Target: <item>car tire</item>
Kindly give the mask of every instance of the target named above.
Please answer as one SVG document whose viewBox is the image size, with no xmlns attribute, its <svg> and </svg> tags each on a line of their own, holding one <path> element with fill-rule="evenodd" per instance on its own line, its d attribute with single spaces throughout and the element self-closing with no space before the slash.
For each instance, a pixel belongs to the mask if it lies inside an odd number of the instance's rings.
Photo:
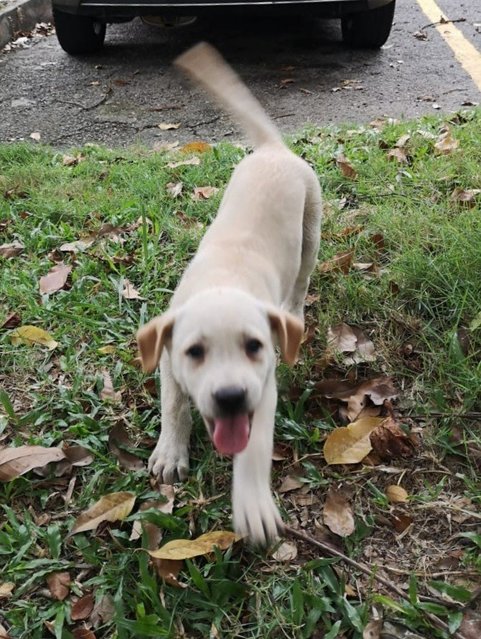
<svg viewBox="0 0 481 639">
<path fill-rule="evenodd" d="M 99 51 L 103 47 L 106 30 L 106 24 L 92 18 L 93 17 L 72 14 L 53 8 L 53 14 L 55 27 L 58 40 L 63 50 L 72 55 L 89 54 Z"/>
<path fill-rule="evenodd" d="M 394 1 L 381 7 L 347 15 L 341 19 L 343 41 L 350 46 L 360 48 L 378 48 L 384 45 L 390 34 L 394 16 L 396 2 Z"/>
</svg>

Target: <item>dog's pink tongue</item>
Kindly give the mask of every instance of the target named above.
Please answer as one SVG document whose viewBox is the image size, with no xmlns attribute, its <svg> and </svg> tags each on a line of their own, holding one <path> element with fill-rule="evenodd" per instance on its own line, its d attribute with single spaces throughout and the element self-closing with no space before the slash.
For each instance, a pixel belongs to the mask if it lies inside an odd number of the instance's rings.
<svg viewBox="0 0 481 639">
<path fill-rule="evenodd" d="M 216 448 L 221 454 L 228 455 L 233 455 L 239 453 L 245 449 L 248 443 L 249 435 L 249 419 L 248 414 L 225 418 L 218 418 L 214 420 L 214 426 L 213 441 Z"/>
</svg>

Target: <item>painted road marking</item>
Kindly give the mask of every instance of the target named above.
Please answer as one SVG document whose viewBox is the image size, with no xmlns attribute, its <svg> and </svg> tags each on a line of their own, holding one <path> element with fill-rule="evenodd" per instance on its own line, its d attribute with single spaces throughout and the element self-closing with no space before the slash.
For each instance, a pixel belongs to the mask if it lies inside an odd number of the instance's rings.
<svg viewBox="0 0 481 639">
<path fill-rule="evenodd" d="M 417 0 L 419 5 L 424 13 L 432 23 L 436 23 L 436 28 L 445 41 L 452 50 L 456 58 L 464 69 L 470 76 L 477 87 L 481 92 L 481 54 L 464 36 L 461 31 L 452 24 L 442 10 L 439 8 L 434 0 Z M 440 19 L 448 21 L 448 23 L 439 24 Z"/>
</svg>

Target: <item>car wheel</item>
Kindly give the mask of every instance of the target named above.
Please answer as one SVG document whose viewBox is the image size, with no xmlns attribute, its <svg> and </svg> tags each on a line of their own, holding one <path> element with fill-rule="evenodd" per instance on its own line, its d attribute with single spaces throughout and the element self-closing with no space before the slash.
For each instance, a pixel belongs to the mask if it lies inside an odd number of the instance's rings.
<svg viewBox="0 0 481 639">
<path fill-rule="evenodd" d="M 58 40 L 62 48 L 68 53 L 73 55 L 94 53 L 102 48 L 105 39 L 106 25 L 92 17 L 72 14 L 53 8 L 53 14 L 55 27 Z"/>
<path fill-rule="evenodd" d="M 377 8 L 347 15 L 341 19 L 343 41 L 347 44 L 354 47 L 365 48 L 379 48 L 385 43 L 390 33 L 393 21 L 395 6 L 395 0 L 390 3 Z"/>
</svg>

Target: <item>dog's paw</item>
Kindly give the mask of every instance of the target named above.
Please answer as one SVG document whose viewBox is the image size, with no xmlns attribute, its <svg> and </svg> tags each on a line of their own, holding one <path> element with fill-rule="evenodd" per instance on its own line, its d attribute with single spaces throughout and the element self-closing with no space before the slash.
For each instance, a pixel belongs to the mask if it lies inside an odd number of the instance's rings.
<svg viewBox="0 0 481 639">
<path fill-rule="evenodd" d="M 187 478 L 189 469 L 189 459 L 188 448 L 185 446 L 180 446 L 171 442 L 163 441 L 161 436 L 158 442 L 148 461 L 148 468 L 151 474 L 158 478 L 161 483 L 172 484 L 179 480 L 182 481 Z"/>
<path fill-rule="evenodd" d="M 246 490 L 239 494 L 233 494 L 233 508 L 234 526 L 236 533 L 242 536 L 248 537 L 249 541 L 255 545 L 265 546 L 277 539 L 282 532 L 284 527 L 281 517 L 270 492 L 265 490 L 256 491 Z"/>
</svg>

